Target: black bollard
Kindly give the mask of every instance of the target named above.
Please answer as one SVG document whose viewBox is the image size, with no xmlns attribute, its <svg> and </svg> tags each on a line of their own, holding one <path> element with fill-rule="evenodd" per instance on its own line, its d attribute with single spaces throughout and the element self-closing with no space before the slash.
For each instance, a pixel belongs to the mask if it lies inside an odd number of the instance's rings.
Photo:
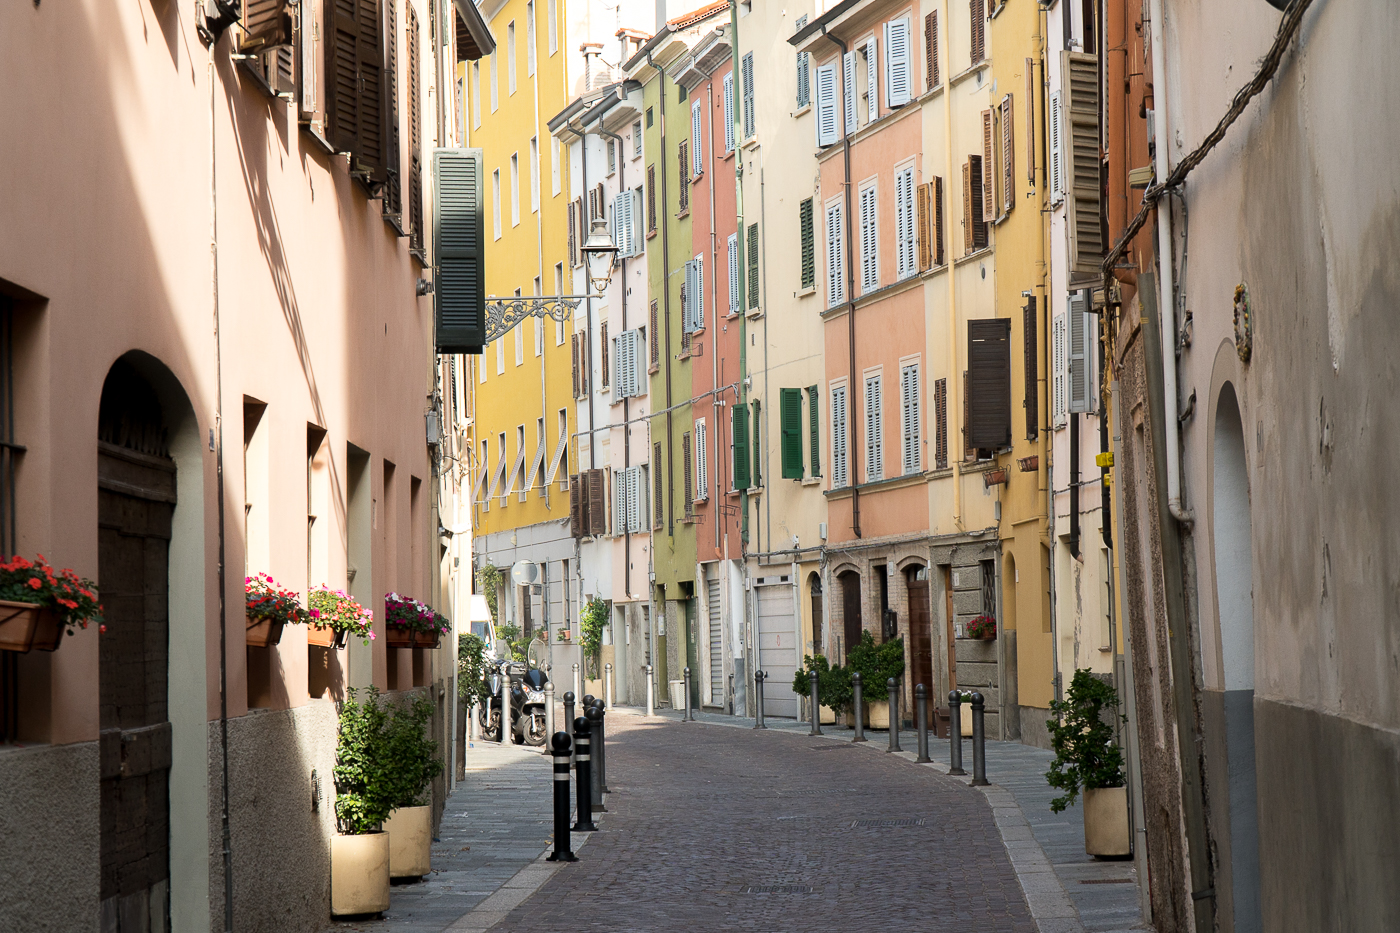
<svg viewBox="0 0 1400 933">
<path fill-rule="evenodd" d="M 552 735 L 554 789 L 554 851 L 546 860 L 551 861 L 577 861 L 578 857 L 571 851 L 570 828 L 570 798 L 569 776 L 571 741 L 567 732 L 560 731 Z"/>
<path fill-rule="evenodd" d="M 605 726 L 607 709 L 605 700 L 601 697 L 595 701 L 595 707 L 599 712 L 599 718 L 594 725 L 592 732 L 593 745 L 592 754 L 597 758 L 597 780 L 601 793 L 610 793 L 607 786 L 606 759 L 606 745 Z"/>
<path fill-rule="evenodd" d="M 886 751 L 891 753 L 902 751 L 899 742 L 899 681 L 892 677 L 887 680 L 889 714 L 889 747 Z"/>
<path fill-rule="evenodd" d="M 577 793 L 577 821 L 573 827 L 574 831 L 595 831 L 597 828 L 592 819 L 591 759 L 590 750 L 590 737 L 591 725 L 587 718 L 581 716 L 574 719 L 575 741 L 576 748 L 575 762 Z"/>
<path fill-rule="evenodd" d="M 854 672 L 852 677 L 854 720 L 854 729 L 853 742 L 863 742 L 867 741 L 864 731 L 864 711 L 862 697 L 862 680 L 860 672 Z"/>
<path fill-rule="evenodd" d="M 810 674 L 810 700 L 812 711 L 812 722 L 811 735 L 823 735 L 820 724 L 819 677 L 819 672 L 813 668 Z"/>
<path fill-rule="evenodd" d="M 693 715 L 691 691 L 691 672 L 688 666 L 683 669 L 684 709 L 683 721 L 690 722 L 695 721 Z"/>
<path fill-rule="evenodd" d="M 950 775 L 966 775 L 962 765 L 961 720 L 960 714 L 961 700 L 961 693 L 957 689 L 949 692 L 950 726 Z"/>
<path fill-rule="evenodd" d="M 927 690 L 922 683 L 915 686 L 916 723 L 918 740 L 918 753 L 916 761 L 920 763 L 926 763 L 932 760 L 928 756 L 927 697 Z"/>
<path fill-rule="evenodd" d="M 987 786 L 985 761 L 984 698 L 980 692 L 973 692 L 972 697 L 973 754 L 974 764 L 972 786 Z"/>
<path fill-rule="evenodd" d="M 563 710 L 564 716 L 563 720 L 564 732 L 571 728 L 575 718 L 575 694 L 571 691 L 566 691 L 563 696 Z"/>
<path fill-rule="evenodd" d="M 592 762 L 590 772 L 591 809 L 595 813 L 606 812 L 603 797 L 603 788 L 601 770 L 601 760 L 597 752 L 598 738 L 601 729 L 602 713 L 601 704 L 596 702 L 586 708 L 583 715 L 589 723 Z"/>
<path fill-rule="evenodd" d="M 755 729 L 766 729 L 764 718 L 763 695 L 763 684 L 765 679 L 765 675 L 763 671 L 759 670 L 755 672 L 755 706 L 756 718 Z"/>
</svg>

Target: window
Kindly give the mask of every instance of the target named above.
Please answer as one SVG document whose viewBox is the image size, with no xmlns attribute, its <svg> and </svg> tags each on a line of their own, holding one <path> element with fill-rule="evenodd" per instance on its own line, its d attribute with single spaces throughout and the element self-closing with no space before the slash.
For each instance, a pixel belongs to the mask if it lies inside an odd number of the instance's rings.
<svg viewBox="0 0 1400 933">
<path fill-rule="evenodd" d="M 985 0 L 970 0 L 970 65 L 975 65 L 985 60 L 985 29 L 986 23 Z"/>
<path fill-rule="evenodd" d="M 912 85 L 910 51 L 911 22 L 905 17 L 888 22 L 885 26 L 886 58 L 886 102 L 888 107 L 895 108 L 908 104 L 912 98 Z"/>
<path fill-rule="evenodd" d="M 691 134 L 692 168 L 694 176 L 698 177 L 703 174 L 703 158 L 702 101 L 697 100 L 692 104 L 691 123 Z"/>
<path fill-rule="evenodd" d="M 834 307 L 845 301 L 845 293 L 843 252 L 843 208 L 839 198 L 828 205 L 826 215 L 826 245 L 828 288 L 828 307 Z"/>
<path fill-rule="evenodd" d="M 901 366 L 901 422 L 902 444 L 902 472 L 906 475 L 922 472 L 921 439 L 921 397 L 919 363 L 909 363 Z"/>
<path fill-rule="evenodd" d="M 518 153 L 513 153 L 510 160 L 511 208 L 511 220 L 512 226 L 518 225 L 520 220 L 519 174 Z"/>
<path fill-rule="evenodd" d="M 494 239 L 499 240 L 502 235 L 501 185 L 500 176 L 500 170 L 496 168 L 493 172 L 493 208 L 494 230 Z"/>
<path fill-rule="evenodd" d="M 493 51 L 489 57 L 490 85 L 490 109 L 492 113 L 498 112 L 499 104 L 498 79 L 498 70 L 497 53 Z"/>
<path fill-rule="evenodd" d="M 849 484 L 847 434 L 847 389 L 845 384 L 831 387 L 832 475 L 832 489 L 844 488 Z"/>
<path fill-rule="evenodd" d="M 708 500 L 709 496 L 708 465 L 708 446 L 707 423 L 703 418 L 695 423 L 695 467 L 696 485 L 695 496 L 696 500 L 702 502 Z"/>
<path fill-rule="evenodd" d="M 879 284 L 878 269 L 878 227 L 877 190 L 873 184 L 861 190 L 859 195 L 860 227 L 860 255 L 861 289 L 863 294 L 867 294 L 877 289 Z"/>
<path fill-rule="evenodd" d="M 809 450 L 811 461 L 811 477 L 820 477 L 819 412 L 820 408 L 819 399 L 819 388 L 816 384 L 807 388 L 807 397 L 809 417 Z"/>
<path fill-rule="evenodd" d="M 797 71 L 796 75 L 797 83 L 796 105 L 800 108 L 810 105 L 810 55 L 805 52 L 799 52 L 796 57 Z M 806 25 L 808 18 L 805 14 L 796 19 L 795 32 L 800 32 Z"/>
<path fill-rule="evenodd" d="M 983 183 L 982 156 L 972 154 L 963 165 L 963 206 L 964 252 L 968 253 L 985 248 L 987 244 L 987 227 L 983 212 Z"/>
<path fill-rule="evenodd" d="M 646 109 L 645 114 L 646 128 L 653 128 L 653 109 L 649 107 Z"/>
<path fill-rule="evenodd" d="M 655 164 L 647 166 L 646 177 L 646 192 L 647 230 L 648 234 L 654 234 L 657 230 L 656 194 L 655 185 Z"/>
<path fill-rule="evenodd" d="M 607 174 L 612 176 L 617 170 L 617 153 L 615 140 L 608 139 L 606 143 L 607 163 Z"/>
<path fill-rule="evenodd" d="M 697 254 L 693 261 L 685 263 L 684 294 L 682 304 L 684 333 L 691 333 L 704 328 L 704 297 L 703 254 Z"/>
<path fill-rule="evenodd" d="M 941 83 L 939 67 L 938 40 L 938 15 L 936 10 L 925 15 L 924 24 L 926 83 L 929 90 L 933 89 Z"/>
<path fill-rule="evenodd" d="M 804 473 L 802 423 L 802 390 L 797 388 L 781 388 L 780 393 L 780 440 L 781 478 L 802 480 Z"/>
<path fill-rule="evenodd" d="M 883 479 L 883 440 L 881 375 L 873 374 L 865 377 L 865 406 L 864 410 L 865 430 L 865 482 Z"/>
<path fill-rule="evenodd" d="M 725 152 L 731 152 L 735 149 L 734 108 L 734 86 L 733 75 L 732 71 L 725 74 L 722 82 L 723 92 L 723 109 L 725 129 Z"/>
<path fill-rule="evenodd" d="M 542 356 L 544 345 L 544 320 L 542 316 L 537 315 L 533 317 L 534 323 L 534 355 L 538 357 Z M 538 296 L 542 294 L 541 289 L 541 278 L 537 276 L 533 279 L 534 289 L 534 295 Z"/>
<path fill-rule="evenodd" d="M 558 438 L 554 453 L 551 458 L 549 470 L 545 479 L 546 486 L 552 484 L 555 476 L 559 473 L 560 467 L 565 460 L 569 437 L 567 417 L 567 409 L 561 407 L 558 411 Z M 561 484 L 567 482 L 567 475 L 561 478 Z M 564 471 L 567 473 L 567 466 Z"/>
<path fill-rule="evenodd" d="M 530 164 L 531 208 L 533 213 L 538 213 L 540 206 L 540 166 L 538 140 L 536 136 L 530 139 Z"/>
<path fill-rule="evenodd" d="M 678 102 L 685 102 L 688 97 L 688 91 L 685 85 L 681 84 L 676 84 L 677 92 L 677 96 Z"/>
<path fill-rule="evenodd" d="M 481 124 L 481 76 L 480 61 L 474 61 L 472 65 L 472 77 L 471 81 L 472 91 L 472 110 L 473 128 L 480 128 Z"/>
<path fill-rule="evenodd" d="M 741 62 L 742 97 L 743 113 L 743 131 L 745 139 L 751 138 L 755 132 L 754 68 L 753 53 L 749 52 L 744 55 Z"/>
<path fill-rule="evenodd" d="M 632 128 L 633 158 L 637 158 L 642 155 L 643 147 L 642 122 L 639 120 L 634 122 Z"/>
<path fill-rule="evenodd" d="M 551 160 L 552 194 L 556 196 L 561 193 L 561 146 L 558 138 L 551 136 Z"/>
<path fill-rule="evenodd" d="M 508 93 L 512 95 L 516 92 L 517 84 L 516 59 L 516 30 L 514 20 L 507 25 L 507 79 Z"/>
<path fill-rule="evenodd" d="M 898 277 L 902 279 L 918 272 L 917 256 L 915 207 L 914 202 L 914 170 L 912 165 L 895 171 L 897 271 Z"/>
<path fill-rule="evenodd" d="M 813 199 L 809 198 L 800 202 L 799 208 L 801 279 L 801 287 L 804 291 L 815 287 L 815 250 L 813 220 Z"/>
<path fill-rule="evenodd" d="M 865 92 L 864 96 L 866 101 L 867 124 L 875 122 L 879 116 L 877 65 L 877 41 L 872 36 L 864 46 L 863 56 L 865 60 Z"/>
<path fill-rule="evenodd" d="M 517 457 L 510 476 L 510 484 L 506 491 L 507 496 L 512 489 L 518 489 L 519 501 L 525 501 L 528 490 L 525 471 L 525 460 L 527 451 L 525 427 L 522 423 L 517 429 Z"/>
<path fill-rule="evenodd" d="M 505 335 L 502 335 L 495 340 L 497 361 L 497 375 L 503 375 L 505 371 Z"/>
<path fill-rule="evenodd" d="M 678 175 L 679 179 L 678 208 L 678 215 L 683 216 L 689 212 L 689 195 L 690 181 L 689 172 L 690 164 L 688 150 L 688 140 L 682 139 L 678 146 Z"/>
<path fill-rule="evenodd" d="M 619 402 L 626 398 L 644 395 L 644 382 L 641 377 L 643 333 L 641 329 L 632 329 L 621 333 L 612 339 L 613 375 L 613 402 Z"/>
<path fill-rule="evenodd" d="M 858 51 L 852 50 L 843 56 L 843 92 L 845 131 L 847 135 L 854 134 L 858 130 L 857 115 L 857 63 Z"/>
<path fill-rule="evenodd" d="M 480 456 L 475 484 L 474 501 L 482 501 L 489 506 L 489 490 L 485 483 L 490 475 L 489 464 L 489 439 L 483 438 L 480 442 Z"/>
<path fill-rule="evenodd" d="M 646 499 L 647 490 L 646 465 L 641 465 L 614 472 L 614 534 L 645 532 L 648 528 L 647 504 Z"/>
<path fill-rule="evenodd" d="M 561 295 L 565 294 L 564 285 L 564 262 L 555 263 L 554 272 L 554 295 Z M 556 346 L 563 346 L 565 335 L 564 321 L 555 320 L 555 338 Z"/>
<path fill-rule="evenodd" d="M 516 325 L 512 332 L 515 345 L 515 363 L 518 367 L 524 363 L 524 343 L 523 323 Z M 515 294 L 519 295 L 520 291 L 517 289 Z"/>
<path fill-rule="evenodd" d="M 817 147 L 824 147 L 835 143 L 837 137 L 836 64 L 827 64 L 816 68 L 815 79 L 817 96 L 816 109 L 816 121 Z"/>
<path fill-rule="evenodd" d="M 546 445 L 545 426 L 545 420 L 542 416 L 537 419 L 537 436 L 536 451 L 528 475 L 530 488 L 537 488 L 541 497 L 545 496 L 546 484 L 544 478 Z"/>
<path fill-rule="evenodd" d="M 747 243 L 748 277 L 747 281 L 748 295 L 748 308 L 753 311 L 759 307 L 759 225 L 755 223 L 748 226 Z"/>
<path fill-rule="evenodd" d="M 527 75 L 534 76 L 536 69 L 536 45 L 535 12 L 534 0 L 529 0 L 526 5 L 527 27 Z"/>
<path fill-rule="evenodd" d="M 1011 372 L 1010 349 L 1010 320 L 1003 318 L 968 321 L 967 447 L 983 451 L 991 451 L 1011 446 L 1011 411 L 1010 394 Z"/>
<path fill-rule="evenodd" d="M 612 378 L 612 358 L 617 357 L 608 338 L 608 322 L 603 320 L 600 324 L 600 331 L 599 344 L 601 356 L 600 374 L 601 378 L 600 385 L 600 390 L 607 390 L 610 384 L 615 384 L 616 380 Z"/>
<path fill-rule="evenodd" d="M 730 314 L 738 314 L 742 309 L 742 303 L 740 289 L 740 272 L 738 234 L 730 234 L 727 241 L 728 249 L 729 308 Z"/>
<path fill-rule="evenodd" d="M 732 475 L 734 479 L 734 490 L 741 490 L 749 488 L 751 484 L 749 448 L 749 433 L 748 429 L 749 413 L 747 408 L 741 404 L 737 404 L 731 409 L 732 423 Z"/>
<path fill-rule="evenodd" d="M 691 436 L 691 432 L 683 432 L 682 439 L 683 485 L 683 503 L 685 518 L 690 519 L 694 517 L 694 497 L 693 468 Z"/>
</svg>

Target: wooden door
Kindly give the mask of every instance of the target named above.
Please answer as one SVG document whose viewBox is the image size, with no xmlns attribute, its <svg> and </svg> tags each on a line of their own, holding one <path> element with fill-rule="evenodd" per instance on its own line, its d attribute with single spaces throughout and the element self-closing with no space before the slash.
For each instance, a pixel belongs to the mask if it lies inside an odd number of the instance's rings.
<svg viewBox="0 0 1400 933">
<path fill-rule="evenodd" d="M 928 727 L 933 728 L 933 709 L 938 705 L 933 673 L 933 647 L 928 575 L 926 567 L 913 567 L 906 572 L 908 597 L 908 614 L 910 630 L 910 666 L 914 685 L 923 684 L 929 698 L 927 705 Z"/>
<path fill-rule="evenodd" d="M 847 572 L 840 576 L 842 592 L 844 624 L 843 633 L 845 641 L 844 650 L 847 656 L 852 647 L 859 644 L 862 628 L 860 578 L 856 572 Z"/>
</svg>

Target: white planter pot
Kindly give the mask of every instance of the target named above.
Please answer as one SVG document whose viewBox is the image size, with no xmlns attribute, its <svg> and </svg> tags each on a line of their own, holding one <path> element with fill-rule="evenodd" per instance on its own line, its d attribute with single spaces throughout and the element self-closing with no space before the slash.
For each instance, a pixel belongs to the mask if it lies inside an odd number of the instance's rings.
<svg viewBox="0 0 1400 933">
<path fill-rule="evenodd" d="M 388 909 L 390 902 L 390 845 L 388 833 L 380 832 L 360 835 L 336 835 L 331 838 L 331 911 L 333 916 L 341 916 L 378 913 Z"/>
<path fill-rule="evenodd" d="M 889 729 L 890 709 L 888 701 L 872 701 L 867 704 L 867 719 L 866 726 L 873 729 Z"/>
<path fill-rule="evenodd" d="M 1087 854 L 1098 856 L 1126 856 L 1131 852 L 1127 791 L 1126 787 L 1086 789 L 1082 792 L 1085 847 Z"/>
<path fill-rule="evenodd" d="M 836 715 L 833 709 L 823 705 L 820 708 L 820 720 L 822 724 L 835 724 L 836 720 Z"/>
<path fill-rule="evenodd" d="M 961 735 L 964 737 L 970 737 L 973 733 L 973 722 L 972 711 L 970 703 L 965 702 L 960 705 L 960 719 Z"/>
<path fill-rule="evenodd" d="M 389 836 L 391 878 L 421 878 L 431 870 L 432 807 L 424 806 L 395 809 L 384 824 L 384 830 Z"/>
</svg>

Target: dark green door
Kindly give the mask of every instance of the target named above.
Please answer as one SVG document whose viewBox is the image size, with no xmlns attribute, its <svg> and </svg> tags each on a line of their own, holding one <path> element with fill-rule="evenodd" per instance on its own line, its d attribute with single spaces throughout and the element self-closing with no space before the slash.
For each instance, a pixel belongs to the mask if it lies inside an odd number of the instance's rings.
<svg viewBox="0 0 1400 933">
<path fill-rule="evenodd" d="M 701 706 L 700 693 L 701 668 L 699 665 L 697 647 L 696 601 L 693 597 L 683 601 L 685 631 L 686 663 L 691 672 L 690 683 L 690 700 L 692 709 L 697 709 Z"/>
</svg>

